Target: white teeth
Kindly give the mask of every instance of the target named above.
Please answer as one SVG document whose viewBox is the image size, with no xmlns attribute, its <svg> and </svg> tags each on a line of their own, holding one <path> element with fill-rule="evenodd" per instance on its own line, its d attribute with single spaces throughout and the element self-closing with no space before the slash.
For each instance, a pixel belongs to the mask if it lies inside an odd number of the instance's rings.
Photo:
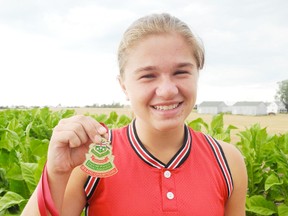
<svg viewBox="0 0 288 216">
<path fill-rule="evenodd" d="M 154 106 L 155 109 L 160 110 L 170 110 L 175 108 L 178 107 L 179 104 L 172 104 L 174 105 L 164 106 Z"/>
</svg>

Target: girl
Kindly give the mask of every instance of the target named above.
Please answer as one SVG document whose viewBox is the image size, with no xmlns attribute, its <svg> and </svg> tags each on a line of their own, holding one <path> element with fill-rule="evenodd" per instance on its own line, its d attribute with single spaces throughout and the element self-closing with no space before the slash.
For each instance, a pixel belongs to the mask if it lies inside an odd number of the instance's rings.
<svg viewBox="0 0 288 216">
<path fill-rule="evenodd" d="M 127 216 L 168 215 L 186 215 L 217 216 L 222 215 L 239 216 L 245 215 L 245 200 L 247 184 L 247 178 L 244 160 L 240 153 L 233 145 L 218 141 L 208 135 L 194 131 L 185 124 L 185 120 L 195 105 L 199 72 L 202 68 L 204 63 L 204 50 L 187 25 L 177 18 L 167 14 L 153 14 L 139 19 L 130 26 L 125 33 L 119 47 L 118 54 L 119 67 L 120 71 L 119 82 L 125 94 L 130 101 L 135 117 L 131 124 L 119 129 L 108 130 L 89 116 L 74 116 L 68 119 L 61 120 L 54 130 L 49 146 L 47 164 L 40 182 L 21 215 L 43 215 L 49 210 L 52 215 L 80 215 L 84 208 L 87 215 L 123 215 Z M 91 143 L 100 143 L 102 136 L 111 141 L 117 174 L 107 177 L 91 177 L 80 169 Z"/>
</svg>

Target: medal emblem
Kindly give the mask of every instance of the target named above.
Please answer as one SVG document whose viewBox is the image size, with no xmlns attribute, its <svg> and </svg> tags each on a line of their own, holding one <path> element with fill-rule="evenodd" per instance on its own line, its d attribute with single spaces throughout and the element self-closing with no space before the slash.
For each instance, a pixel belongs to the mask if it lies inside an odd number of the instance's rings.
<svg viewBox="0 0 288 216">
<path fill-rule="evenodd" d="M 100 144 L 94 144 L 90 145 L 89 150 L 89 151 L 86 155 L 86 159 L 84 163 L 80 166 L 81 169 L 89 175 L 93 177 L 98 177 L 103 178 L 111 176 L 117 173 L 117 171 L 118 171 L 113 162 L 114 158 L 112 154 L 112 146 L 111 146 L 109 141 L 103 138 L 102 138 Z"/>
</svg>

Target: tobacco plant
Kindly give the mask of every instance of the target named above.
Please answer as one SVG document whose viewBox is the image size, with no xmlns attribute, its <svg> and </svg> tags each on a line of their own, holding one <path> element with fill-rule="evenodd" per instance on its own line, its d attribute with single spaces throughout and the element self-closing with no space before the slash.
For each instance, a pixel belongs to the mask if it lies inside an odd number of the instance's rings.
<svg viewBox="0 0 288 216">
<path fill-rule="evenodd" d="M 53 129 L 62 118 L 66 118 L 76 114 L 74 110 L 64 110 L 53 112 L 47 108 L 38 108 L 40 109 L 19 110 L 9 109 L 0 112 L 0 216 L 5 215 L 19 215 L 35 188 L 39 180 L 46 158 L 49 141 Z M 288 133 L 275 135 L 268 135 L 266 129 L 257 124 L 238 133 L 240 141 L 234 144 L 243 154 L 245 161 L 249 180 L 248 181 L 246 208 L 246 216 L 263 215 L 273 215 L 284 216 L 288 215 Z M 211 135 L 218 139 L 231 143 L 230 131 L 238 128 L 232 125 L 224 129 L 223 114 L 219 114 L 214 116 L 210 124 L 206 122 L 201 118 L 196 119 L 186 123 L 197 131 L 202 131 Z M 95 115 L 86 114 L 105 124 L 110 128 L 114 128 L 121 127 L 130 123 L 131 119 L 125 115 L 118 116 L 117 112 L 111 112 L 110 115 L 101 114 Z"/>
<path fill-rule="evenodd" d="M 249 179 L 248 182 L 248 194 L 246 203 L 247 215 L 277 215 L 281 216 L 288 215 L 288 178 L 287 180 L 288 172 L 288 133 L 280 135 L 268 135 L 266 129 L 267 128 L 261 128 L 259 124 L 255 124 L 250 128 L 245 131 L 240 132 L 239 135 L 241 139 L 237 144 L 237 145 L 244 155 Z"/>
<path fill-rule="evenodd" d="M 51 136 L 53 127 L 55 127 L 59 120 L 73 115 L 75 113 L 73 110 L 69 110 L 52 113 L 47 107 L 42 109 L 22 110 L 6 110 L 0 112 L 0 215 L 19 214 L 22 210 L 27 201 L 33 192 L 39 180 L 46 158 L 49 140 Z"/>
</svg>

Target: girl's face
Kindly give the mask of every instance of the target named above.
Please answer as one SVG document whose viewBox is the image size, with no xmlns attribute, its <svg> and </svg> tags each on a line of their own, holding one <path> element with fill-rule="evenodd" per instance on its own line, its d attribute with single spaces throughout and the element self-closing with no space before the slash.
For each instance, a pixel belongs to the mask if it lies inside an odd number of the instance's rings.
<svg viewBox="0 0 288 216">
<path fill-rule="evenodd" d="M 132 108 L 137 120 L 136 123 L 141 125 L 141 128 L 146 127 L 160 131 L 165 131 L 181 127 L 193 108 L 196 100 L 198 76 L 198 71 L 196 61 L 190 48 L 186 41 L 179 34 L 162 34 L 158 35 L 151 35 L 141 40 L 133 47 L 129 51 L 124 72 L 124 78 L 120 79 L 120 83 L 126 95 L 130 100 Z"/>
</svg>

